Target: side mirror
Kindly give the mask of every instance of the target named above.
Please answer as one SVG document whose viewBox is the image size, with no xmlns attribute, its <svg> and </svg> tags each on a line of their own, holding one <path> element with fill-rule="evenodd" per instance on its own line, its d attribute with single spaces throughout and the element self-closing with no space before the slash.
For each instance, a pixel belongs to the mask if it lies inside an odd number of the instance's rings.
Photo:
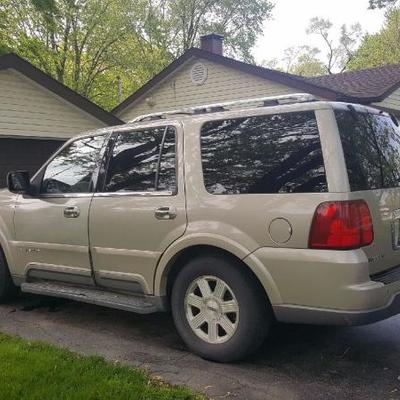
<svg viewBox="0 0 400 400">
<path fill-rule="evenodd" d="M 20 194 L 28 194 L 30 191 L 31 186 L 30 183 L 30 179 L 29 172 L 27 171 L 12 171 L 14 172 L 9 172 L 7 176 L 7 185 L 10 192 Z"/>
</svg>

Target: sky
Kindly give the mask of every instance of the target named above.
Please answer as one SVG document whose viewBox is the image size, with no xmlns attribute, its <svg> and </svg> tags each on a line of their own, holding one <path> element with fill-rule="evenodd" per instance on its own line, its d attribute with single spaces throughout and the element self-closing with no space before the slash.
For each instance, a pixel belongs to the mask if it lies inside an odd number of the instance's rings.
<svg viewBox="0 0 400 400">
<path fill-rule="evenodd" d="M 330 19 L 334 26 L 331 32 L 339 33 L 341 25 L 345 24 L 349 25 L 359 22 L 365 32 L 373 33 L 379 30 L 384 20 L 384 10 L 368 10 L 369 0 L 272 0 L 275 5 L 272 19 L 265 21 L 263 33 L 259 39 L 253 51 L 256 62 L 260 64 L 265 60 L 270 60 L 275 58 L 281 59 L 286 48 L 305 44 L 323 49 L 323 44 L 319 38 L 313 35 L 307 35 L 306 30 L 310 19 L 316 16 Z"/>
</svg>

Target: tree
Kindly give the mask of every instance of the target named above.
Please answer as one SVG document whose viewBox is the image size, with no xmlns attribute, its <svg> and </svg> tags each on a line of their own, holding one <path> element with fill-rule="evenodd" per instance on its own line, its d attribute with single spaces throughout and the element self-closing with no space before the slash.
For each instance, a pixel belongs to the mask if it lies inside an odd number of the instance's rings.
<svg viewBox="0 0 400 400">
<path fill-rule="evenodd" d="M 249 62 L 253 61 L 251 50 L 255 43 L 258 35 L 262 32 L 263 22 L 271 16 L 273 5 L 270 1 L 263 0 L 149 0 L 147 23 L 143 27 L 143 34 L 150 41 L 170 50 L 175 57 L 180 55 L 188 49 L 197 45 L 200 35 L 215 32 L 225 36 L 225 46 L 228 54 Z"/>
<path fill-rule="evenodd" d="M 291 73 L 296 75 L 309 77 L 316 76 L 324 75 L 326 72 L 325 68 L 322 62 L 316 58 L 308 56 L 306 53 L 298 58 L 298 62 L 292 67 Z"/>
<path fill-rule="evenodd" d="M 317 48 L 304 45 L 303 46 L 291 47 L 285 50 L 283 61 L 285 64 L 285 72 L 291 73 L 296 75 L 305 76 L 315 76 L 324 74 L 326 72 L 323 64 L 318 58 L 319 52 L 321 51 Z"/>
<path fill-rule="evenodd" d="M 357 23 L 350 26 L 341 25 L 339 39 L 335 41 L 332 37 L 332 31 L 333 25 L 330 20 L 315 17 L 310 20 L 309 26 L 306 31 L 308 35 L 318 35 L 321 39 L 322 44 L 326 50 L 325 56 L 321 56 L 321 51 L 319 48 L 306 45 L 291 47 L 286 49 L 282 60 L 268 60 L 262 64 L 290 73 L 303 76 L 315 76 L 342 72 L 347 69 L 349 64 L 356 52 L 357 47 L 362 35 L 361 25 Z"/>
<path fill-rule="evenodd" d="M 395 4 L 397 0 L 369 0 L 369 9 L 384 8 Z"/>
<path fill-rule="evenodd" d="M 225 34 L 228 53 L 251 62 L 251 48 L 262 28 L 263 21 L 270 16 L 272 4 L 266 0 L 176 0 L 0 0 L 0 49 L 8 48 L 17 53 L 56 79 L 109 110 L 119 102 L 117 86 L 120 80 L 124 97 L 138 88 L 183 52 L 198 43 L 200 34 L 214 32 Z"/>
<path fill-rule="evenodd" d="M 338 42 L 335 43 L 331 36 L 331 31 L 333 24 L 329 20 L 321 18 L 315 17 L 310 20 L 310 23 L 306 33 L 310 34 L 314 34 L 320 37 L 327 50 L 326 56 L 325 67 L 327 73 L 330 74 L 337 72 L 343 72 L 347 67 L 356 52 L 357 45 L 362 35 L 361 25 L 358 23 L 352 25 L 348 29 L 346 25 L 342 25 L 340 29 L 340 36 Z"/>
<path fill-rule="evenodd" d="M 1 6 L 0 9 L 0 56 L 9 52 L 8 46 L 6 45 L 5 24 L 6 19 L 8 16 L 5 12 L 1 10 Z"/>
<path fill-rule="evenodd" d="M 376 67 L 384 65 L 400 63 L 400 9 L 391 9 L 387 11 L 385 21 L 382 28 L 378 33 L 370 35 L 366 35 L 363 40 L 360 47 L 349 64 L 349 69 L 359 69 Z"/>
<path fill-rule="evenodd" d="M 0 12 L 9 16 L 3 23 L 1 31 L 7 45 L 20 55 L 60 82 L 65 84 L 84 96 L 88 97 L 105 107 L 109 108 L 115 100 L 112 96 L 108 96 L 105 92 L 111 90 L 110 83 L 115 84 L 116 76 L 120 71 L 119 66 L 114 61 L 124 45 L 124 40 L 133 40 L 134 36 L 130 29 L 130 22 L 134 15 L 134 11 L 129 0 L 2 0 L 0 7 Z"/>
</svg>

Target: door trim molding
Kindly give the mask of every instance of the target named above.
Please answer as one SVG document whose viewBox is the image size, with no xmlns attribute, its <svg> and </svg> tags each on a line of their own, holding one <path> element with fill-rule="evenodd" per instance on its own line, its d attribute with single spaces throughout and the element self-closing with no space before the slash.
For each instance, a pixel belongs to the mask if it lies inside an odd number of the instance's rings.
<svg viewBox="0 0 400 400">
<path fill-rule="evenodd" d="M 91 270 L 77 267 L 73 267 L 60 265 L 40 263 L 35 262 L 31 262 L 26 265 L 25 270 L 25 274 L 28 275 L 30 271 L 34 270 L 47 271 L 63 273 L 82 276 L 86 276 L 91 277 Z"/>
<path fill-rule="evenodd" d="M 162 253 L 157 251 L 143 250 L 124 249 L 114 248 L 100 247 L 94 246 L 90 248 L 96 253 L 102 255 L 113 255 L 133 257 L 149 258 L 158 259 Z"/>
<path fill-rule="evenodd" d="M 146 281 L 141 275 L 132 273 L 118 272 L 106 270 L 99 270 L 94 273 L 101 279 L 113 281 L 119 281 L 131 283 L 136 283 L 140 285 L 144 294 L 150 294 L 150 291 Z"/>
<path fill-rule="evenodd" d="M 75 284 L 88 285 L 94 285 L 91 270 L 77 267 L 76 268 L 67 266 L 32 262 L 27 264 L 25 268 L 25 281 L 29 281 L 33 278 L 34 279 L 43 279 L 49 281 L 58 281 Z"/>
</svg>

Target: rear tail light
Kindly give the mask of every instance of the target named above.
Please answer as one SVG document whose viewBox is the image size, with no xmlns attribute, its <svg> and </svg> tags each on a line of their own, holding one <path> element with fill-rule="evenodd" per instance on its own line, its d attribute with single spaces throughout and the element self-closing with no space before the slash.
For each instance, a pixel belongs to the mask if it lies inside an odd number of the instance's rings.
<svg viewBox="0 0 400 400">
<path fill-rule="evenodd" d="M 356 200 L 354 201 L 344 201 L 326 202 L 319 205 L 314 215 L 309 238 L 309 247 L 313 249 L 332 249 L 343 250 L 359 248 L 371 244 L 374 238 L 373 226 L 370 211 L 366 202 L 362 200 Z"/>
</svg>

